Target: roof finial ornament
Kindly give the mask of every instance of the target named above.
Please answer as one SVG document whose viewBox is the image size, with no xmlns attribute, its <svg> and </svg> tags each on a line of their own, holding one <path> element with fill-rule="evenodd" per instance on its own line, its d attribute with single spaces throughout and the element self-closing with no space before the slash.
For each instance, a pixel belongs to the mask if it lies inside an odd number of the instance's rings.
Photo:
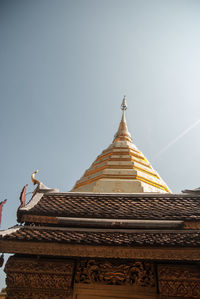
<svg viewBox="0 0 200 299">
<path fill-rule="evenodd" d="M 31 177 L 33 184 L 36 185 L 36 183 L 39 187 L 41 182 L 35 178 L 36 173 L 38 173 L 38 170 L 37 170 L 34 172 L 33 173 Z"/>
<path fill-rule="evenodd" d="M 127 109 L 126 96 L 127 95 L 124 95 L 121 106 L 121 110 L 124 111 Z"/>
</svg>

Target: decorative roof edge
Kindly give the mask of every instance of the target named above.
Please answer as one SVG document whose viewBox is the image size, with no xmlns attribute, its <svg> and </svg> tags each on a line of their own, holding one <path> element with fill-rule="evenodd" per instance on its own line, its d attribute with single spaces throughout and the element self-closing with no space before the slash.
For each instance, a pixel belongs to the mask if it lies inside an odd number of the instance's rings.
<svg viewBox="0 0 200 299">
<path fill-rule="evenodd" d="M 191 194 L 199 195 L 200 197 L 200 186 L 199 188 L 191 189 L 193 190 L 187 189 L 182 191 L 182 193 Z"/>
<path fill-rule="evenodd" d="M 38 193 L 40 192 L 36 193 L 28 203 L 27 205 L 19 209 L 22 210 L 28 210 L 32 208 L 39 202 L 42 197 L 43 197 L 44 193 Z"/>
<path fill-rule="evenodd" d="M 0 236 L 3 237 L 7 235 L 11 234 L 17 231 L 22 227 L 18 225 L 13 227 L 7 229 L 7 230 L 0 231 Z"/>
</svg>

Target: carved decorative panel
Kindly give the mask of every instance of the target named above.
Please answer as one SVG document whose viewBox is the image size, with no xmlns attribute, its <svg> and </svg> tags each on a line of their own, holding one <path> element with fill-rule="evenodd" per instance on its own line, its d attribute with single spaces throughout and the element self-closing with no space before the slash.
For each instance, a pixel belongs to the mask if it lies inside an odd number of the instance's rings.
<svg viewBox="0 0 200 299">
<path fill-rule="evenodd" d="M 84 283 L 88 284 L 93 283 L 99 283 L 109 285 L 134 285 L 146 287 L 155 287 L 155 280 L 154 269 L 152 264 L 147 262 L 119 262 L 113 261 L 83 260 L 85 261 L 80 261 L 77 268 L 75 281 L 78 283 Z"/>
<path fill-rule="evenodd" d="M 14 298 L 16 299 L 21 298 L 25 299 L 27 298 L 31 299 L 32 298 L 36 299 L 57 298 L 62 299 L 67 298 L 70 293 L 73 274 L 74 268 L 74 262 L 66 260 L 58 260 L 39 258 L 20 258 L 13 256 L 15 257 L 10 257 L 5 267 L 5 272 L 8 274 L 6 279 L 8 298 L 10 299 Z"/>
<path fill-rule="evenodd" d="M 199 266 L 189 265 L 159 265 L 158 268 L 158 272 L 159 290 L 161 295 L 172 296 L 178 296 L 182 298 L 186 297 L 195 298 L 200 298 L 200 268 Z"/>
</svg>

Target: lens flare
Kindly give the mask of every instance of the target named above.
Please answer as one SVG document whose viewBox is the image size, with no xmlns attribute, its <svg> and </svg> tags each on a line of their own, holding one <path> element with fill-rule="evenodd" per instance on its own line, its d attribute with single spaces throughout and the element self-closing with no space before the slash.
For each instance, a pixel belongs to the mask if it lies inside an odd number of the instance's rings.
<svg viewBox="0 0 200 299">
<path fill-rule="evenodd" d="M 190 131 L 194 128 L 200 123 L 200 119 L 199 119 L 196 121 L 186 129 L 183 132 L 170 142 L 155 155 L 155 159 L 156 158 L 160 156 L 178 141 L 182 138 Z"/>
</svg>

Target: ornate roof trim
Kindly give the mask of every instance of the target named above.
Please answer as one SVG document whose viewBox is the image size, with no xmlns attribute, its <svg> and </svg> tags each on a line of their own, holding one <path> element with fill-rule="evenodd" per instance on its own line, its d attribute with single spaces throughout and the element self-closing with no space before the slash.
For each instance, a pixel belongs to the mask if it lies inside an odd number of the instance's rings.
<svg viewBox="0 0 200 299">
<path fill-rule="evenodd" d="M 18 231 L 21 227 L 22 226 L 16 226 L 12 227 L 6 230 L 0 231 L 0 236 L 2 237 L 6 237 L 4 236 L 10 235 Z"/>
<path fill-rule="evenodd" d="M 37 205 L 37 204 L 41 199 L 43 197 L 44 193 L 36 193 L 33 197 L 25 207 L 20 208 L 20 210 L 26 211 L 31 209 L 32 208 L 36 205 Z"/>
</svg>

